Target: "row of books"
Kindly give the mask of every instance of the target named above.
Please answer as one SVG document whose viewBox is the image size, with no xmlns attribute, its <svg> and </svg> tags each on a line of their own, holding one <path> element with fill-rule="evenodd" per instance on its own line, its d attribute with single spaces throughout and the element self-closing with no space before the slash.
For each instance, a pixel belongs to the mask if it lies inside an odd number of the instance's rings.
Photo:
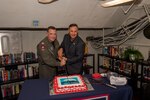
<svg viewBox="0 0 150 100">
<path fill-rule="evenodd" d="M 22 87 L 23 81 L 22 82 L 18 82 L 9 84 L 3 85 L 1 87 L 2 96 L 3 98 L 12 96 L 16 95 L 20 93 Z"/>
<path fill-rule="evenodd" d="M 144 67 L 143 74 L 145 79 L 146 79 L 150 80 L 150 67 L 148 66 L 149 67 Z"/>
<path fill-rule="evenodd" d="M 24 62 L 31 62 L 36 60 L 36 56 L 35 53 L 31 52 L 24 52 L 23 56 L 24 60 Z"/>
<path fill-rule="evenodd" d="M 108 47 L 103 47 L 102 52 L 104 54 L 108 55 L 122 58 L 124 51 L 128 48 L 130 47 L 127 46 L 106 46 Z"/>
<path fill-rule="evenodd" d="M 3 65 L 12 64 L 24 62 L 28 62 L 35 61 L 36 60 L 36 56 L 35 53 L 31 52 L 24 52 L 23 54 L 19 53 L 13 54 L 8 54 L 0 56 L 0 64 Z"/>
<path fill-rule="evenodd" d="M 118 48 L 113 46 L 107 46 L 109 47 L 104 47 L 102 51 L 102 53 L 107 55 L 114 56 L 118 56 L 119 50 L 118 52 Z"/>
<path fill-rule="evenodd" d="M 21 67 L 20 65 L 18 69 L 5 70 L 5 68 L 1 68 L 0 71 L 0 82 L 3 82 L 11 80 L 19 79 L 23 79 L 28 77 L 32 77 L 38 75 L 38 67 L 36 66 L 31 66 L 27 67 L 22 65 Z"/>
<path fill-rule="evenodd" d="M 131 74 L 131 70 L 133 65 L 130 63 L 125 62 L 127 61 L 123 61 L 115 60 L 117 61 L 112 61 L 112 59 L 106 57 L 106 58 L 103 59 L 103 66 L 106 66 L 104 67 L 109 68 L 115 70 L 121 71 L 128 74 Z"/>
</svg>

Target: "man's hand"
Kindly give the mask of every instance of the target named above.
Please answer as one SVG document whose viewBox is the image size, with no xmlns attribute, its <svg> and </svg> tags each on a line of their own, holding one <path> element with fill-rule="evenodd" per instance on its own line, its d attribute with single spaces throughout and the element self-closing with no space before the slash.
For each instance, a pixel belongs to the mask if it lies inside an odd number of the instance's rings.
<svg viewBox="0 0 150 100">
<path fill-rule="evenodd" d="M 66 64 L 66 60 L 62 58 L 60 64 L 61 66 L 65 66 Z"/>
<path fill-rule="evenodd" d="M 58 51 L 58 59 L 61 61 L 63 57 L 63 49 L 61 47 Z"/>
<path fill-rule="evenodd" d="M 62 57 L 62 60 L 63 58 L 66 62 L 67 60 L 67 58 L 66 57 Z"/>
</svg>

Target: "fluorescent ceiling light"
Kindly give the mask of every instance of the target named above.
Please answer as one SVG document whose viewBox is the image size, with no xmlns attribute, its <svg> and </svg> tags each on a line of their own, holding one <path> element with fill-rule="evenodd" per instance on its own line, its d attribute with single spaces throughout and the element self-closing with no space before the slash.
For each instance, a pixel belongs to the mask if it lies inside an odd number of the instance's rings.
<svg viewBox="0 0 150 100">
<path fill-rule="evenodd" d="M 53 2 L 55 0 L 38 0 L 39 3 L 44 3 L 44 4 Z"/>
<path fill-rule="evenodd" d="M 119 5 L 125 3 L 127 3 L 135 0 L 113 0 L 111 1 L 106 2 L 102 4 L 101 3 L 102 7 L 109 7 Z"/>
</svg>

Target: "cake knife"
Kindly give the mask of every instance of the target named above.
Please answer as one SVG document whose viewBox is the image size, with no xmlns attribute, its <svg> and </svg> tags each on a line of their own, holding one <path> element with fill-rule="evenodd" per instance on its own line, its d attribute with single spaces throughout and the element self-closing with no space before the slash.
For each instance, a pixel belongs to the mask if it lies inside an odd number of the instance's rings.
<svg viewBox="0 0 150 100">
<path fill-rule="evenodd" d="M 115 89 L 117 89 L 117 87 L 110 84 L 105 83 L 105 85 Z"/>
</svg>

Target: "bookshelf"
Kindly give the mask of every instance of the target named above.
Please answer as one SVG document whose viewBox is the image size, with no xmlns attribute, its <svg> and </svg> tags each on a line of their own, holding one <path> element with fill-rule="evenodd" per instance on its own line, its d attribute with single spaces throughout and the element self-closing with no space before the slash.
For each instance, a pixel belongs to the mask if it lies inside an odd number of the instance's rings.
<svg viewBox="0 0 150 100">
<path fill-rule="evenodd" d="M 122 57 L 119 51 L 120 50 L 119 48 L 115 49 L 114 50 L 114 46 L 113 49 L 110 49 L 111 48 L 113 47 L 109 47 L 109 49 L 107 48 L 107 50 L 105 50 L 106 48 L 104 48 L 101 54 L 98 54 L 98 72 L 100 72 L 100 69 L 104 69 L 106 71 L 110 71 L 118 73 L 119 75 L 127 77 L 129 80 L 131 85 L 136 92 L 137 89 L 141 89 L 141 91 L 143 91 L 142 89 L 144 84 L 150 83 L 150 63 L 149 61 L 141 60 L 143 59 L 136 60 L 132 60 L 126 59 Z"/>
<path fill-rule="evenodd" d="M 135 91 L 136 88 L 137 90 L 138 85 L 137 87 L 137 82 L 141 79 L 140 75 L 141 77 L 141 73 L 138 73 L 139 67 L 138 67 L 140 63 L 141 62 L 131 61 L 117 57 L 104 54 L 98 54 L 98 72 L 100 72 L 100 68 L 105 70 L 115 72 L 119 74 L 120 76 L 124 76 L 127 77 L 127 78 L 130 82 L 129 83 Z M 104 59 L 110 60 L 107 62 L 110 64 L 106 64 L 102 62 L 104 61 L 101 61 L 101 63 L 100 65 L 100 60 L 102 60 Z M 110 66 L 105 66 L 108 65 Z"/>
<path fill-rule="evenodd" d="M 90 74 L 90 69 L 94 70 L 91 72 L 94 73 L 95 73 L 95 54 L 85 54 L 84 56 L 83 65 L 83 69 L 85 73 L 86 74 Z M 88 59 L 92 60 L 92 64 L 88 64 L 87 62 L 87 58 Z"/>
<path fill-rule="evenodd" d="M 140 87 L 143 87 L 143 83 L 150 83 L 150 62 L 148 61 L 142 61 L 141 64 L 141 82 Z"/>
<path fill-rule="evenodd" d="M 134 90 L 138 89 L 138 82 L 142 82 L 140 81 L 141 79 L 141 72 L 139 72 L 139 71 L 141 67 L 141 60 L 133 60 L 129 58 L 125 58 L 125 56 L 124 52 L 131 47 L 123 46 L 107 46 L 102 48 L 102 53 L 100 54 L 98 54 L 98 72 L 100 72 L 100 69 L 104 69 L 106 71 L 110 71 L 118 73 L 120 76 L 124 76 L 127 77 L 128 81 L 128 82 L 132 87 Z"/>
<path fill-rule="evenodd" d="M 38 66 L 36 65 L 38 62 L 36 58 L 34 53 L 30 53 L 26 52 L 23 54 L 23 58 L 19 53 L 19 57 L 18 54 L 9 54 L 0 56 L 0 99 L 3 100 L 8 100 L 17 99 L 18 96 L 22 87 L 22 85 L 24 82 L 24 80 L 38 78 Z"/>
</svg>

